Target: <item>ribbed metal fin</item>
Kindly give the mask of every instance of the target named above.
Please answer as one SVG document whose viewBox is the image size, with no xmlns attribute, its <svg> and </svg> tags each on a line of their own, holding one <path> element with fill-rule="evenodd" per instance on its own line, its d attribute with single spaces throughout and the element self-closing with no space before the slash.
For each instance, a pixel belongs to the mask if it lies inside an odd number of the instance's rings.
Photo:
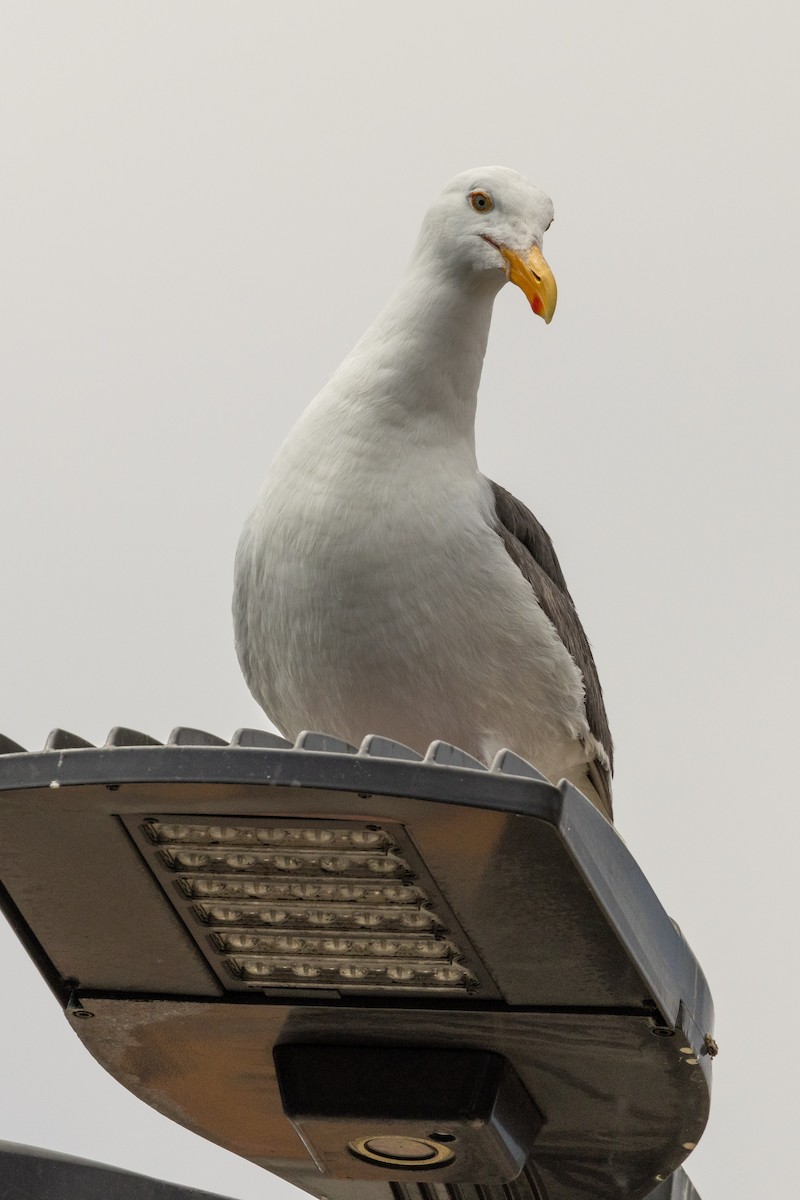
<svg viewBox="0 0 800 1200">
<path fill-rule="evenodd" d="M 441 741 L 434 741 L 429 747 L 424 757 L 424 762 L 433 763 L 444 766 L 473 769 L 485 771 L 485 766 L 466 752 L 448 743 Z"/>
<path fill-rule="evenodd" d="M 364 738 L 358 751 L 359 755 L 387 759 L 411 761 L 423 761 L 423 756 L 416 751 L 398 742 L 376 734 L 371 734 Z"/>
<path fill-rule="evenodd" d="M 549 783 L 547 779 L 537 768 L 508 749 L 501 749 L 494 758 L 490 770 L 494 772 L 533 779 L 542 782 Z"/>
<path fill-rule="evenodd" d="M 346 754 L 356 754 L 356 748 L 345 741 L 331 735 L 313 731 L 302 731 L 296 740 L 294 748 L 299 750 Z"/>
<path fill-rule="evenodd" d="M 89 748 L 96 748 L 94 744 L 66 730 L 59 728 L 51 730 L 44 747 L 44 751 L 67 750 Z"/>
<path fill-rule="evenodd" d="M 15 753 L 26 753 L 25 748 L 3 734 L 0 734 L 0 755 Z"/>
<path fill-rule="evenodd" d="M 140 731 L 130 729 L 126 727 L 116 726 L 109 731 L 105 746 L 110 748 L 121 747 L 159 746 L 163 744 L 148 734 Z"/>
<path fill-rule="evenodd" d="M 547 1200 L 546 1194 L 537 1182 L 529 1168 L 525 1168 L 517 1179 L 508 1184 L 477 1184 L 473 1183 L 447 1184 L 403 1182 L 393 1182 L 389 1184 L 393 1200 Z"/>
<path fill-rule="evenodd" d="M 231 740 L 231 745 L 246 748 L 291 749 L 292 743 L 279 735 L 268 731 L 248 728 L 241 728 L 236 730 Z"/>
<path fill-rule="evenodd" d="M 226 740 L 208 732 L 192 728 L 179 726 L 173 729 L 166 744 L 172 746 L 225 746 L 229 744 Z"/>
</svg>

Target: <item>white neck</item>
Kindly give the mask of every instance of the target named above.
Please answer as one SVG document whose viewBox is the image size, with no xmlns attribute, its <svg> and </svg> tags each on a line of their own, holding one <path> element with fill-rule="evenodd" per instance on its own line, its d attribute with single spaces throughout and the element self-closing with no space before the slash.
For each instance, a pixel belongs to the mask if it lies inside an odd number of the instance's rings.
<svg viewBox="0 0 800 1200">
<path fill-rule="evenodd" d="M 426 248 L 420 247 L 396 293 L 332 378 L 320 397 L 321 402 L 356 412 L 372 424 L 399 426 L 419 444 L 464 442 L 474 456 L 474 424 L 478 389 L 487 342 L 494 298 L 505 281 L 502 273 L 450 269 Z"/>
</svg>

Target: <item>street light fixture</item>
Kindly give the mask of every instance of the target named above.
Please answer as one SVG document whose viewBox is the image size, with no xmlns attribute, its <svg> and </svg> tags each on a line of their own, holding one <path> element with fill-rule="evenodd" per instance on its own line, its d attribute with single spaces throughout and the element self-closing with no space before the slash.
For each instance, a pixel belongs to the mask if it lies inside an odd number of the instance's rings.
<svg viewBox="0 0 800 1200">
<path fill-rule="evenodd" d="M 5 1200 L 122 1200 L 226 1200 L 222 1196 L 156 1179 L 103 1164 L 38 1148 L 0 1141 L 0 1195 Z"/>
<path fill-rule="evenodd" d="M 27 1200 L 72 1200 L 106 1200 L 113 1196 L 114 1200 L 227 1200 L 221 1196 L 163 1181 L 99 1163 L 35 1147 L 0 1141 L 0 1178 L 3 1184 L 2 1196 L 23 1197 Z M 698 1200 L 697 1194 L 683 1171 L 679 1170 L 649 1195 L 648 1200 Z"/>
<path fill-rule="evenodd" d="M 9 745 L 0 762 L 0 873 L 5 911 L 94 1057 L 149 1105 L 203 1135 L 326 1200 L 579 1200 L 655 1196 L 686 1176 L 674 1175 L 704 1130 L 709 1104 L 713 1009 L 700 967 L 615 830 L 571 785 L 554 786 L 514 754 L 502 751 L 490 770 L 446 743 L 434 743 L 425 757 L 375 735 L 357 750 L 322 734 L 304 733 L 294 745 L 263 731 L 239 730 L 230 744 L 201 731 L 178 728 L 164 747 L 146 735 L 115 728 L 102 750 L 58 729 L 40 754 Z"/>
</svg>

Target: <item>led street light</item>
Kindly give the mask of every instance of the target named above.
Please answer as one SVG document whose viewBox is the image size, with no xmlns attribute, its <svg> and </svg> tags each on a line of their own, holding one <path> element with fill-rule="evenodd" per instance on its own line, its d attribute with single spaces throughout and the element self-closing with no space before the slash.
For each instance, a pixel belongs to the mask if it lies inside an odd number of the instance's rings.
<svg viewBox="0 0 800 1200">
<path fill-rule="evenodd" d="M 225 1200 L 225 1197 L 153 1178 L 103 1164 L 33 1147 L 0 1141 L 0 1195 L 5 1200 L 122 1200 Z"/>
<path fill-rule="evenodd" d="M 0 902 L 83 1042 L 100 1063 L 153 1108 L 314 1194 L 332 1200 L 431 1200 L 518 1200 L 684 1200 L 691 1185 L 677 1171 L 705 1128 L 710 1097 L 713 1009 L 701 968 L 613 827 L 569 784 L 553 787 L 530 765 L 504 751 L 489 771 L 455 747 L 434 743 L 425 758 L 383 738 L 369 737 L 359 751 L 323 734 L 303 734 L 294 746 L 263 731 L 241 730 L 231 742 L 181 727 L 164 747 L 145 735 L 117 728 L 101 750 L 60 729 L 40 754 L 0 743 Z"/>
</svg>

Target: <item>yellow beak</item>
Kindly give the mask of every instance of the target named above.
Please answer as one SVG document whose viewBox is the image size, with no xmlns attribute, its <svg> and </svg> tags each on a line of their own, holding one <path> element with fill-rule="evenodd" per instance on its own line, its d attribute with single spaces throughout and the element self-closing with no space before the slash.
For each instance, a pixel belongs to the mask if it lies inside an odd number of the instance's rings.
<svg viewBox="0 0 800 1200">
<path fill-rule="evenodd" d="M 507 264 L 507 278 L 521 288 L 535 313 L 549 323 L 555 311 L 557 299 L 557 285 L 552 272 L 538 247 L 534 246 L 525 260 L 515 252 L 504 247 L 499 248 Z"/>
</svg>

